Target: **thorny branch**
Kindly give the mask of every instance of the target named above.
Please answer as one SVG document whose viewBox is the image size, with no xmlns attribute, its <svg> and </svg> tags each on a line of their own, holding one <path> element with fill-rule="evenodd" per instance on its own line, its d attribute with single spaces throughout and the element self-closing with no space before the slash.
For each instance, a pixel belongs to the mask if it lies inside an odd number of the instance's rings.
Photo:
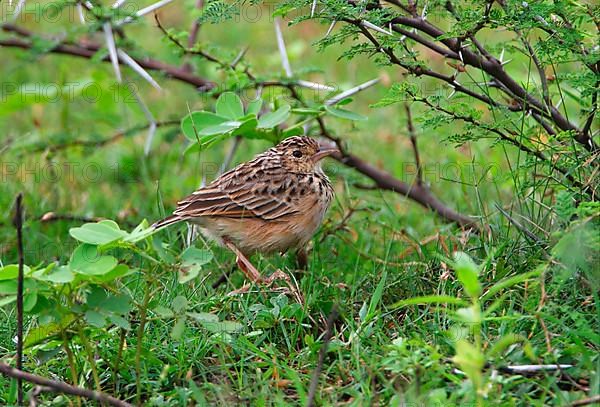
<svg viewBox="0 0 600 407">
<path fill-rule="evenodd" d="M 463 227 L 475 227 L 475 221 L 469 217 L 461 214 L 448 207 L 435 197 L 429 189 L 422 185 L 409 185 L 397 179 L 392 175 L 371 165 L 342 148 L 343 156 L 338 159 L 343 163 L 372 179 L 377 187 L 399 193 L 435 212 L 448 221 L 456 223 Z M 146 69 L 159 71 L 172 78 L 196 87 L 201 93 L 216 88 L 216 83 L 188 72 L 181 68 L 166 64 L 158 60 L 146 58 L 134 59 L 139 65 Z M 101 48 L 100 45 L 88 42 L 59 42 L 47 52 L 92 59 Z M 25 39 L 18 38 L 0 39 L 0 46 L 31 49 L 34 44 L 29 40 L 36 36 L 32 32 L 11 24 L 2 24 L 2 30 L 12 32 Z M 248 70 L 243 71 L 256 86 L 275 86 L 287 88 L 294 99 L 302 100 L 296 88 L 299 85 L 292 80 L 280 81 L 281 80 L 259 82 Z M 108 139 L 97 142 L 76 142 L 59 146 L 56 149 L 68 148 L 72 145 L 103 145 L 117 140 L 126 135 L 144 129 L 140 127 L 119 133 Z M 333 136 L 326 127 L 322 118 L 317 118 L 322 135 L 336 141 L 341 148 L 341 141 Z M 215 58 L 200 54 L 205 59 L 223 66 L 224 63 Z M 190 51 L 182 44 L 177 44 L 185 51 Z M 107 55 L 102 61 L 111 62 Z M 166 34 L 164 27 L 159 27 Z M 158 127 L 164 123 L 157 123 Z"/>
<path fill-rule="evenodd" d="M 544 86 L 545 76 L 542 80 L 544 101 L 540 101 L 519 84 L 514 78 L 505 71 L 502 63 L 489 52 L 476 40 L 475 35 L 486 23 L 486 17 L 465 36 L 461 37 L 448 37 L 446 32 L 430 22 L 424 17 L 418 15 L 415 4 L 404 5 L 399 1 L 385 1 L 398 7 L 409 15 L 398 15 L 389 19 L 391 30 L 412 39 L 427 48 L 446 58 L 452 59 L 488 74 L 504 93 L 519 104 L 509 109 L 515 111 L 527 111 L 533 113 L 532 117 L 546 128 L 548 123 L 542 123 L 542 119 L 550 120 L 553 126 L 562 131 L 572 131 L 576 141 L 589 151 L 594 152 L 599 148 L 592 139 L 588 129 L 580 129 L 572 123 L 553 106 L 549 103 L 549 92 L 547 92 L 547 82 Z M 424 67 L 408 65 L 402 62 L 389 47 L 382 47 L 380 43 L 364 26 L 361 20 L 344 19 L 344 21 L 357 27 L 379 52 L 386 54 L 392 63 L 402 67 L 415 76 L 425 75 L 444 81 L 457 91 L 476 98 L 493 107 L 498 107 L 498 103 L 494 101 L 487 95 L 475 92 L 459 84 L 454 77 L 448 77 Z M 463 42 L 466 38 L 470 39 L 475 49 L 471 49 L 469 45 Z M 447 1 L 447 8 L 453 13 L 452 4 Z M 532 58 L 537 58 L 532 48 L 529 49 Z M 542 65 L 534 61 L 539 71 Z M 487 3 L 486 10 L 489 14 L 490 3 Z M 598 67 L 594 65 L 589 68 L 594 70 Z M 381 8 L 381 4 L 376 7 Z"/>
<path fill-rule="evenodd" d="M 132 405 L 107 394 L 74 386 L 67 383 L 48 379 L 44 377 L 28 373 L 21 370 L 13 368 L 5 363 L 0 363 L 0 372 L 6 376 L 29 382 L 43 387 L 43 391 L 49 391 L 77 396 L 83 397 L 118 407 L 132 407 Z"/>
</svg>

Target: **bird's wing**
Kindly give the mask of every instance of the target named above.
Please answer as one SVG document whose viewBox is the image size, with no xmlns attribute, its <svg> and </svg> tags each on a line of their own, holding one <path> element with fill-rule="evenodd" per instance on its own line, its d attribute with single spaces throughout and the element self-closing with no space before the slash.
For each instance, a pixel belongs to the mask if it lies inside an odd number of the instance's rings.
<svg viewBox="0 0 600 407">
<path fill-rule="evenodd" d="M 179 202 L 174 214 L 184 218 L 191 218 L 203 216 L 219 216 L 233 218 L 260 218 L 266 220 L 275 220 L 281 217 L 299 212 L 298 194 L 290 194 L 288 190 L 294 186 L 295 178 L 291 178 L 286 172 L 264 170 L 258 171 L 241 167 L 228 172 L 206 187 L 201 188 L 183 200 Z"/>
</svg>

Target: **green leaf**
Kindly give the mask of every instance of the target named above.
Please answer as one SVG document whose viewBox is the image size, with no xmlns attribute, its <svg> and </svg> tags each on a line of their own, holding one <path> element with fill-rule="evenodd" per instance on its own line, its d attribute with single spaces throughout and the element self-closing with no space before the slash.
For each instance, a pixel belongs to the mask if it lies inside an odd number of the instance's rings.
<svg viewBox="0 0 600 407">
<path fill-rule="evenodd" d="M 109 223 L 104 221 L 96 223 L 87 223 L 79 227 L 69 229 L 69 234 L 78 241 L 94 245 L 103 245 L 126 237 L 128 233 L 117 228 L 115 228 Z"/>
<path fill-rule="evenodd" d="M 388 272 L 384 271 L 378 284 L 371 298 L 366 318 L 367 321 L 373 318 L 375 314 L 377 307 L 381 299 L 387 278 L 387 273 Z"/>
<path fill-rule="evenodd" d="M 456 344 L 456 354 L 452 359 L 474 384 L 476 389 L 479 389 L 482 381 L 482 375 L 481 370 L 483 369 L 485 362 L 484 356 L 480 350 L 467 341 L 463 340 L 458 340 Z"/>
<path fill-rule="evenodd" d="M 258 120 L 256 118 L 252 118 L 242 122 L 242 123 L 238 128 L 233 131 L 232 136 L 255 136 L 255 128 L 256 130 L 258 124 Z"/>
<path fill-rule="evenodd" d="M 246 113 L 247 114 L 252 114 L 257 116 L 259 113 L 261 109 L 263 102 L 263 101 L 260 97 L 249 102 L 247 106 Z"/>
<path fill-rule="evenodd" d="M 216 333 L 232 333 L 241 331 L 245 327 L 240 323 L 232 321 L 220 321 L 217 315 L 209 313 L 194 313 L 190 312 L 188 315 L 200 323 L 203 327 L 211 332 Z"/>
<path fill-rule="evenodd" d="M 175 313 L 170 308 L 160 305 L 158 305 L 152 310 L 162 318 L 171 318 L 175 316 Z"/>
<path fill-rule="evenodd" d="M 179 268 L 178 273 L 178 281 L 180 284 L 184 284 L 195 279 L 199 275 L 201 268 L 201 266 L 194 264 L 189 265 L 183 265 Z"/>
<path fill-rule="evenodd" d="M 121 328 L 128 330 L 131 328 L 130 325 L 129 321 L 126 320 L 126 319 L 119 315 L 111 314 L 110 316 L 109 314 L 109 319 L 112 323 Z"/>
<path fill-rule="evenodd" d="M 17 297 L 16 295 L 10 295 L 8 296 L 0 297 L 0 307 L 4 306 L 16 301 Z"/>
<path fill-rule="evenodd" d="M 469 255 L 463 252 L 454 252 L 454 262 L 453 266 L 457 274 L 459 280 L 470 297 L 475 298 L 481 294 L 482 289 L 478 280 L 479 268 L 471 258 Z"/>
<path fill-rule="evenodd" d="M 484 293 L 480 299 L 481 301 L 485 301 L 494 295 L 498 292 L 502 290 L 513 286 L 520 283 L 539 276 L 543 270 L 542 270 L 545 265 L 542 266 L 533 271 L 516 275 L 512 277 L 506 278 L 498 282 L 492 286 Z"/>
<path fill-rule="evenodd" d="M 174 313 L 180 313 L 187 308 L 188 301 L 187 300 L 184 296 L 176 296 L 173 300 L 171 305 L 173 310 L 176 312 Z"/>
<path fill-rule="evenodd" d="M 70 270 L 76 273 L 87 275 L 101 275 L 109 272 L 116 267 L 117 261 L 114 257 L 105 255 L 100 255 L 97 246 L 84 243 L 76 248 L 71 257 L 70 263 L 69 264 Z"/>
<path fill-rule="evenodd" d="M 102 275 L 95 275 L 94 278 L 95 281 L 103 282 L 107 282 L 112 281 L 125 276 L 134 272 L 134 270 L 130 269 L 127 265 L 123 264 L 118 264 L 117 266 L 107 273 Z"/>
<path fill-rule="evenodd" d="M 263 115 L 259 118 L 257 128 L 262 129 L 274 128 L 276 126 L 286 121 L 290 114 L 291 109 L 289 105 L 284 105 L 275 111 L 267 113 Z"/>
<path fill-rule="evenodd" d="M 286 129 L 282 132 L 282 134 L 283 138 L 287 138 L 295 136 L 303 135 L 305 130 L 301 127 L 291 127 Z"/>
<path fill-rule="evenodd" d="M 211 136 L 223 134 L 227 133 L 240 127 L 243 122 L 237 121 L 227 121 L 222 123 L 204 128 L 198 133 L 202 136 Z M 203 142 L 204 145 L 204 139 Z"/>
<path fill-rule="evenodd" d="M 131 309 L 131 298 L 126 294 L 118 294 L 116 295 L 109 295 L 105 303 L 101 304 L 101 309 L 110 312 L 123 315 L 128 313 Z"/>
<path fill-rule="evenodd" d="M 100 328 L 104 327 L 106 324 L 106 316 L 103 314 L 94 310 L 89 310 L 87 311 L 86 311 L 84 316 L 86 321 L 91 325 Z"/>
<path fill-rule="evenodd" d="M 179 318 L 181 319 L 178 319 L 173 328 L 171 332 L 171 337 L 176 340 L 179 340 L 182 336 L 184 332 L 185 328 L 185 319 L 183 318 Z"/>
<path fill-rule="evenodd" d="M 74 274 L 70 270 L 68 266 L 60 266 L 57 271 L 46 275 L 39 279 L 41 279 L 55 283 L 68 283 L 74 281 Z"/>
<path fill-rule="evenodd" d="M 470 325 L 477 324 L 481 323 L 481 312 L 478 306 L 473 305 L 473 306 L 461 308 L 456 311 L 456 315 L 457 319 L 465 323 Z"/>
<path fill-rule="evenodd" d="M 445 295 L 430 295 L 428 296 L 414 297 L 404 300 L 399 301 L 393 304 L 390 308 L 398 308 L 410 305 L 429 304 L 449 304 L 466 305 L 467 303 L 466 301 L 459 298 L 454 297 Z"/>
<path fill-rule="evenodd" d="M 18 265 L 14 264 L 11 264 L 0 268 L 0 281 L 5 280 L 9 280 L 16 279 L 18 276 Z"/>
<path fill-rule="evenodd" d="M 362 121 L 367 120 L 367 117 L 347 110 L 326 105 L 325 110 L 332 115 L 340 118 L 355 121 Z"/>
<path fill-rule="evenodd" d="M 156 232 L 156 229 L 148 226 L 148 222 L 144 219 L 124 240 L 127 242 L 134 243 L 145 239 L 151 235 Z"/>
<path fill-rule="evenodd" d="M 184 136 L 194 142 L 196 142 L 201 130 L 207 127 L 217 125 L 227 121 L 228 119 L 211 112 L 203 111 L 197 111 L 189 114 L 182 119 L 181 124 L 181 129 Z"/>
<path fill-rule="evenodd" d="M 10 264 L 0 268 L 0 281 L 17 279 L 18 275 L 18 264 Z M 26 277 L 31 271 L 30 267 L 26 265 L 23 265 L 23 273 Z"/>
<path fill-rule="evenodd" d="M 36 304 L 37 302 L 38 296 L 36 291 L 25 294 L 23 300 L 23 309 L 26 313 L 27 312 L 31 311 Z"/>
<path fill-rule="evenodd" d="M 75 318 L 72 314 L 69 314 L 64 317 L 60 323 L 53 322 L 39 326 L 28 331 L 24 340 L 24 347 L 29 347 L 40 343 L 49 338 L 59 334 L 63 328 L 68 327 Z"/>
<path fill-rule="evenodd" d="M 209 250 L 199 249 L 193 246 L 189 246 L 181 255 L 181 259 L 183 264 L 192 265 L 190 264 L 203 265 L 209 263 L 213 258 L 213 253 Z"/>
<path fill-rule="evenodd" d="M 217 100 L 215 109 L 217 114 L 218 115 L 229 118 L 234 120 L 240 118 L 244 115 L 243 105 L 241 99 L 235 93 L 231 92 L 225 92 L 221 94 Z"/>
</svg>

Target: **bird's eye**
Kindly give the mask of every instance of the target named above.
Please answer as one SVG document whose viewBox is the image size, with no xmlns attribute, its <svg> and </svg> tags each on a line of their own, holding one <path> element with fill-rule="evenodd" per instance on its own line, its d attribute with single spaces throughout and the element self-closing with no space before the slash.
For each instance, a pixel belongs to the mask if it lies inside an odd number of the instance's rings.
<svg viewBox="0 0 600 407">
<path fill-rule="evenodd" d="M 301 158 L 302 156 L 302 152 L 299 150 L 294 150 L 292 154 L 293 156 L 297 158 Z"/>
</svg>

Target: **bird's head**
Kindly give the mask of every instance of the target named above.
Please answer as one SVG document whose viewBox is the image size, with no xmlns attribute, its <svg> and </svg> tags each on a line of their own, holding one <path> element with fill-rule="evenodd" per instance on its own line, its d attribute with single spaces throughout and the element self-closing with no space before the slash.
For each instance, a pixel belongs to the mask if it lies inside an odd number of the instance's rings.
<svg viewBox="0 0 600 407">
<path fill-rule="evenodd" d="M 289 171 L 295 173 L 309 173 L 320 170 L 320 162 L 323 158 L 340 152 L 337 148 L 333 148 L 320 143 L 313 138 L 301 136 L 296 136 L 285 139 L 274 148 L 280 157 L 282 165 Z"/>
</svg>

